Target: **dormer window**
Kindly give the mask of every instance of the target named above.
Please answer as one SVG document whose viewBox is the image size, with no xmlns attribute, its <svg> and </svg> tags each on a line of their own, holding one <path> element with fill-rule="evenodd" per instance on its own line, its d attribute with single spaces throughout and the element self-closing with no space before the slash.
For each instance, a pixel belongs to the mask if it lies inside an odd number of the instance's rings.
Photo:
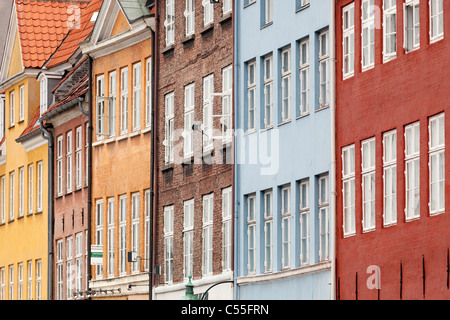
<svg viewBox="0 0 450 320">
<path fill-rule="evenodd" d="M 44 75 L 40 81 L 40 115 L 42 115 L 48 108 L 48 79 Z"/>
</svg>

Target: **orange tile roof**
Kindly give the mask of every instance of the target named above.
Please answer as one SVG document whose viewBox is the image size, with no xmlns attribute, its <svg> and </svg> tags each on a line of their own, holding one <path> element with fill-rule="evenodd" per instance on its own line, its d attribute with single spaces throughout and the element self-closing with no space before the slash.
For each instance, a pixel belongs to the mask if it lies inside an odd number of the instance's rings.
<svg viewBox="0 0 450 320">
<path fill-rule="evenodd" d="M 88 2 L 52 0 L 47 1 L 27 0 L 15 0 L 18 28 L 21 46 L 23 65 L 25 67 L 31 67 L 38 68 L 43 66 L 67 35 L 69 31 L 68 22 L 74 13 L 70 6 L 78 6 L 81 10 L 87 6 Z"/>
<path fill-rule="evenodd" d="M 89 4 L 81 9 L 81 18 L 79 28 L 75 28 L 71 29 L 61 45 L 56 51 L 45 67 L 50 68 L 66 62 L 76 51 L 79 47 L 79 43 L 85 40 L 90 34 L 92 30 L 95 23 L 91 22 L 90 20 L 94 12 L 99 12 L 103 0 L 92 0 Z"/>
</svg>

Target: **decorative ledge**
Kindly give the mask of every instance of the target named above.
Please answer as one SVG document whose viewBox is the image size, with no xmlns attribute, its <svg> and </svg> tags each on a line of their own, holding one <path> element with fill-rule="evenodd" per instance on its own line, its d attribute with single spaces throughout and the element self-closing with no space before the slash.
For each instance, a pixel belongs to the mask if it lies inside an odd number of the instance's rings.
<svg viewBox="0 0 450 320">
<path fill-rule="evenodd" d="M 214 29 L 214 25 L 213 23 L 209 23 L 209 24 L 204 27 L 204 28 L 200 30 L 200 34 L 202 34 L 202 35 Z"/>
<path fill-rule="evenodd" d="M 165 54 L 173 50 L 174 50 L 175 46 L 176 45 L 172 44 L 168 46 L 167 46 L 161 51 L 163 55 L 164 54 Z"/>
<path fill-rule="evenodd" d="M 223 16 L 222 17 L 219 21 L 219 23 L 223 24 L 224 23 L 228 21 L 229 20 L 231 20 L 232 16 L 232 12 L 230 12 L 228 13 Z"/>
<path fill-rule="evenodd" d="M 191 35 L 184 37 L 181 41 L 181 43 L 185 44 L 186 43 L 195 39 L 195 34 L 191 34 Z"/>
</svg>

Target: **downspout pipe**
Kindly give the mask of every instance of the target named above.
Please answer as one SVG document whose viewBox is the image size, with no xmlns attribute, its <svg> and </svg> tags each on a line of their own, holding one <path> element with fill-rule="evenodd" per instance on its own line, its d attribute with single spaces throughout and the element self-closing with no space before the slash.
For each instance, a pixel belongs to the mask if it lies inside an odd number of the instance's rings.
<svg viewBox="0 0 450 320">
<path fill-rule="evenodd" d="M 53 300 L 53 259 L 54 255 L 53 250 L 53 237 L 54 233 L 53 220 L 54 213 L 53 200 L 53 189 L 54 191 L 53 182 L 53 163 L 54 151 L 53 136 L 51 132 L 46 129 L 44 125 L 42 119 L 39 120 L 41 133 L 42 137 L 48 141 L 48 204 L 48 236 L 47 240 L 48 250 L 47 280 L 47 300 Z"/>
</svg>

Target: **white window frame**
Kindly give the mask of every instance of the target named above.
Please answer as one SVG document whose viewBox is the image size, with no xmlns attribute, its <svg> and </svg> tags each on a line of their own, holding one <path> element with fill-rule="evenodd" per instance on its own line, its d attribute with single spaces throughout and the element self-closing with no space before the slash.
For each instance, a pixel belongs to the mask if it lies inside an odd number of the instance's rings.
<svg viewBox="0 0 450 320">
<path fill-rule="evenodd" d="M 222 100 L 222 121 L 221 119 L 222 127 L 222 140 L 223 144 L 231 143 L 233 135 L 232 120 L 232 101 L 233 79 L 232 81 L 233 76 L 233 72 L 232 65 L 229 65 L 222 70 L 222 91 L 223 95 Z"/>
<path fill-rule="evenodd" d="M 164 282 L 167 284 L 172 284 L 173 280 L 173 249 L 174 231 L 173 227 L 174 217 L 174 205 L 170 206 L 164 207 Z"/>
<path fill-rule="evenodd" d="M 175 38 L 175 0 L 166 0 L 166 11 L 164 23 L 163 22 L 165 29 L 165 38 L 166 46 L 168 46 L 174 44 Z"/>
<path fill-rule="evenodd" d="M 18 194 L 18 217 L 23 217 L 24 215 L 24 167 L 20 167 L 19 170 L 19 175 Z"/>
<path fill-rule="evenodd" d="M 248 111 L 247 130 L 250 132 L 256 130 L 256 63 L 257 62 L 253 61 L 248 63 L 247 68 L 247 107 Z"/>
<path fill-rule="evenodd" d="M 104 135 L 106 135 L 105 120 L 106 115 L 105 114 L 105 84 L 104 75 L 98 75 L 96 82 L 96 90 L 97 94 L 96 99 L 96 124 L 97 140 L 102 140 Z"/>
<path fill-rule="evenodd" d="M 310 231 L 309 222 L 310 216 L 309 193 L 309 180 L 300 181 L 299 188 L 299 212 L 300 216 L 299 219 L 300 227 L 299 231 L 300 245 L 300 265 L 308 265 L 310 262 Z"/>
<path fill-rule="evenodd" d="M 38 160 L 37 165 L 37 185 L 36 202 L 37 212 L 42 212 L 43 208 L 43 162 Z"/>
<path fill-rule="evenodd" d="M 6 283 L 5 276 L 5 267 L 1 267 L 3 268 L 0 268 L 0 300 L 6 300 L 6 296 L 5 291 L 6 286 L 5 283 Z"/>
<path fill-rule="evenodd" d="M 264 25 L 267 25 L 273 22 L 273 11 L 274 9 L 273 0 L 264 0 Z"/>
<path fill-rule="evenodd" d="M 140 235 L 139 229 L 140 229 L 140 192 L 136 192 L 131 194 L 131 251 L 136 253 L 136 257 L 140 257 L 139 235 Z M 131 266 L 131 270 L 133 274 L 140 272 L 140 258 L 137 258 L 135 262 L 133 262 Z"/>
<path fill-rule="evenodd" d="M 263 58 L 263 66 L 264 82 L 263 86 L 264 100 L 263 105 L 264 103 L 264 129 L 268 129 L 273 127 L 273 56 L 274 55 L 270 54 Z"/>
<path fill-rule="evenodd" d="M 107 242 L 108 248 L 108 277 L 114 277 L 115 265 L 114 260 L 115 262 L 115 199 L 116 198 L 112 197 L 108 199 L 108 238 L 107 236 L 108 244 Z"/>
<path fill-rule="evenodd" d="M 23 121 L 24 120 L 25 106 L 25 86 L 23 85 L 22 84 L 19 88 L 19 121 Z"/>
<path fill-rule="evenodd" d="M 397 53 L 397 13 L 396 0 L 383 0 L 383 61 L 387 62 L 395 58 Z M 395 21 L 395 30 L 388 30 L 392 25 L 392 21 Z M 394 42 L 389 45 L 388 43 L 393 41 Z M 393 48 L 391 47 L 393 44 Z"/>
<path fill-rule="evenodd" d="M 174 93 L 172 92 L 165 95 L 165 139 L 163 142 L 165 149 L 165 164 L 173 163 L 174 159 Z"/>
<path fill-rule="evenodd" d="M 56 248 L 56 299 L 59 300 L 63 300 L 64 284 L 63 279 L 64 281 L 63 268 L 63 240 L 62 239 L 58 240 L 57 239 Z"/>
<path fill-rule="evenodd" d="M 329 103 L 330 78 L 329 71 L 329 30 L 324 31 L 320 32 L 319 37 L 319 96 L 319 109 L 328 107 Z"/>
<path fill-rule="evenodd" d="M 211 74 L 203 78 L 203 151 L 208 151 L 213 149 L 214 115 L 214 104 L 213 100 L 214 86 L 214 74 Z"/>
<path fill-rule="evenodd" d="M 122 194 L 119 198 L 119 275 L 126 275 L 126 267 L 127 255 L 126 251 L 127 247 L 127 208 L 127 196 Z"/>
<path fill-rule="evenodd" d="M 10 127 L 16 126 L 15 125 L 15 92 L 13 89 L 10 93 L 9 97 L 10 97 L 9 101 L 10 105 Z"/>
<path fill-rule="evenodd" d="M 184 130 L 183 134 L 184 142 L 184 147 L 183 149 L 184 153 L 184 157 L 187 158 L 193 156 L 194 152 L 194 133 L 193 126 L 194 122 L 195 96 L 195 83 L 192 83 L 184 87 Z"/>
<path fill-rule="evenodd" d="M 73 150 L 73 137 L 72 132 L 71 130 L 66 133 L 66 192 L 68 193 L 72 191 L 73 179 L 72 180 L 73 173 L 73 169 L 72 171 L 73 165 L 72 161 L 73 157 L 72 158 Z"/>
<path fill-rule="evenodd" d="M 445 212 L 445 176 L 446 172 L 445 163 L 445 116 L 443 112 L 439 114 L 429 118 L 429 164 L 428 162 L 429 170 L 429 210 L 431 216 Z M 437 184 L 437 190 L 434 188 Z"/>
<path fill-rule="evenodd" d="M 114 137 L 115 136 L 116 128 L 116 122 L 117 88 L 117 76 L 116 71 L 113 71 L 109 73 L 109 85 L 108 83 L 109 88 L 108 111 L 108 118 L 109 122 L 108 124 L 109 128 L 108 129 L 108 133 L 110 137 Z"/>
<path fill-rule="evenodd" d="M 204 14 L 203 23 L 204 27 L 206 27 L 214 23 L 214 3 L 213 3 L 209 0 L 202 0 L 202 5 L 204 8 L 203 12 Z"/>
<path fill-rule="evenodd" d="M 280 215 L 281 221 L 281 248 L 282 252 L 281 257 L 281 263 L 282 269 L 289 269 L 291 262 L 291 190 L 290 186 L 286 186 L 281 188 L 281 211 Z M 287 192 L 287 204 L 284 196 Z"/>
<path fill-rule="evenodd" d="M 352 236 L 356 234 L 355 211 L 355 145 L 353 144 L 348 146 L 347 146 L 342 149 L 342 183 L 343 205 L 343 231 L 344 237 Z"/>
<path fill-rule="evenodd" d="M 405 212 L 405 220 L 408 221 L 415 219 L 420 218 L 420 122 L 415 122 L 405 127 L 405 131 L 404 135 L 405 139 Z M 416 210 L 414 213 L 413 203 L 416 202 Z M 419 181 L 415 181 L 415 175 L 418 175 Z M 412 176 L 412 179 L 407 178 Z"/>
<path fill-rule="evenodd" d="M 361 42 L 361 59 L 362 71 L 370 69 L 374 67 L 375 55 L 375 9 L 374 0 L 363 0 L 361 6 L 361 13 L 362 11 L 361 19 L 362 23 Z"/>
<path fill-rule="evenodd" d="M 406 52 L 410 52 L 420 48 L 420 0 L 406 0 L 403 6 L 404 34 L 403 32 L 404 40 L 404 48 Z"/>
<path fill-rule="evenodd" d="M 70 236 L 66 238 L 66 298 L 67 300 L 72 299 L 73 293 L 73 242 L 73 238 L 74 237 Z"/>
<path fill-rule="evenodd" d="M 342 17 L 343 39 L 342 45 L 343 51 L 343 80 L 351 77 L 354 75 L 355 63 L 355 17 L 354 2 L 353 2 L 343 8 L 343 13 Z"/>
<path fill-rule="evenodd" d="M 0 210 L 0 221 L 2 224 L 5 223 L 6 215 L 6 196 L 5 187 L 6 189 L 5 175 L 2 175 L 0 179 L 0 203 L 1 201 Z"/>
<path fill-rule="evenodd" d="M 63 135 L 61 135 L 57 137 L 56 150 L 56 181 L 57 195 L 60 196 L 63 194 L 63 162 L 62 158 L 63 150 Z"/>
<path fill-rule="evenodd" d="M 264 192 L 264 270 L 267 274 L 273 271 L 273 248 L 274 244 L 273 237 L 273 190 L 268 190 Z"/>
<path fill-rule="evenodd" d="M 75 180 L 76 190 L 81 189 L 82 185 L 82 127 L 80 126 L 75 129 Z"/>
<path fill-rule="evenodd" d="M 146 61 L 146 107 L 145 124 L 147 128 L 151 128 L 152 116 L 152 110 L 153 106 L 152 95 L 152 58 L 148 58 Z"/>
<path fill-rule="evenodd" d="M 150 221 L 150 210 L 151 206 L 150 199 L 151 194 L 149 189 L 144 191 L 144 206 L 145 224 L 144 228 L 145 238 L 144 242 L 145 244 L 145 250 L 144 254 L 145 262 L 144 267 L 146 272 L 149 270 L 149 233 L 151 228 Z"/>
<path fill-rule="evenodd" d="M 247 197 L 247 256 L 247 274 L 256 274 L 256 195 L 252 194 Z"/>
<path fill-rule="evenodd" d="M 230 271 L 232 268 L 231 262 L 232 258 L 231 256 L 232 252 L 232 191 L 232 187 L 229 187 L 222 190 L 222 271 Z"/>
<path fill-rule="evenodd" d="M 429 14 L 430 20 L 429 18 L 430 24 L 429 30 L 430 44 L 440 40 L 444 38 L 444 21 L 443 4 L 443 0 L 429 0 Z M 442 31 L 439 31 L 440 27 L 442 27 Z M 436 12 L 432 9 L 437 9 Z M 435 25 L 437 27 L 435 30 Z"/>
<path fill-rule="evenodd" d="M 363 232 L 368 232 L 374 230 L 376 224 L 375 191 L 376 187 L 375 182 L 376 151 L 375 138 L 369 138 L 361 142 L 361 170 L 362 210 L 362 220 Z"/>
<path fill-rule="evenodd" d="M 291 49 L 292 48 L 288 47 L 281 50 L 281 57 L 280 59 L 281 63 L 280 67 L 281 79 L 281 123 L 289 122 L 291 119 L 291 98 L 292 94 L 291 75 Z"/>
<path fill-rule="evenodd" d="M 34 168 L 33 163 L 32 163 L 28 165 L 28 210 L 29 214 L 32 214 L 33 212 L 33 199 L 34 179 Z"/>
<path fill-rule="evenodd" d="M 227 14 L 232 12 L 232 8 L 233 2 L 232 0 L 224 0 L 223 3 L 223 16 L 225 16 Z"/>
<path fill-rule="evenodd" d="M 193 275 L 193 258 L 194 248 L 193 250 L 194 242 L 194 199 L 184 201 L 184 215 L 183 238 L 183 273 L 184 279 L 187 279 L 188 277 Z"/>
<path fill-rule="evenodd" d="M 46 76 L 44 74 L 42 78 L 40 81 L 40 115 L 42 115 L 48 108 L 48 80 Z"/>
<path fill-rule="evenodd" d="M 120 114 L 121 114 L 120 121 L 120 132 L 122 136 L 128 132 L 128 81 L 129 83 L 128 74 L 128 67 L 125 67 L 121 69 L 121 75 L 120 80 L 121 88 L 120 86 L 121 91 L 121 95 Z"/>
<path fill-rule="evenodd" d="M 40 259 L 36 260 L 35 275 L 36 273 L 35 288 L 35 295 L 36 295 L 35 299 L 37 300 L 41 300 L 41 293 L 42 285 L 41 287 L 42 275 L 42 261 L 43 260 Z"/>
<path fill-rule="evenodd" d="M 82 232 L 80 232 L 75 234 L 75 292 L 80 292 L 82 289 L 82 251 L 83 253 L 82 246 Z"/>
<path fill-rule="evenodd" d="M 8 289 L 9 300 L 14 300 L 14 265 L 9 265 L 8 271 L 9 279 L 9 286 L 8 284 L 9 291 Z"/>
<path fill-rule="evenodd" d="M 9 198 L 10 198 L 9 205 L 9 221 L 14 220 L 15 212 L 15 173 L 16 172 L 12 171 L 9 176 L 10 191 Z"/>
<path fill-rule="evenodd" d="M 32 300 L 32 260 L 28 260 L 27 265 L 27 294 L 28 300 Z"/>
<path fill-rule="evenodd" d="M 203 214 L 202 237 L 202 276 L 208 276 L 212 275 L 213 271 L 213 225 L 214 203 L 214 193 L 202 196 L 203 210 Z"/>
<path fill-rule="evenodd" d="M 319 260 L 324 261 L 329 259 L 329 239 L 330 235 L 329 220 L 329 182 L 328 173 L 323 175 L 319 176 L 318 183 L 319 197 L 318 201 L 319 233 Z"/>
<path fill-rule="evenodd" d="M 20 262 L 18 265 L 18 271 L 17 280 L 18 284 L 17 295 L 17 300 L 23 300 L 23 262 Z"/>
<path fill-rule="evenodd" d="M 141 84 L 142 80 L 141 78 L 142 72 L 141 63 L 140 62 L 133 64 L 133 120 L 132 118 L 133 124 L 133 131 L 135 132 L 140 130 L 141 124 Z"/>
<path fill-rule="evenodd" d="M 396 129 L 383 133 L 383 225 L 386 226 L 392 225 L 397 223 L 397 158 L 397 136 Z"/>
<path fill-rule="evenodd" d="M 190 36 L 194 34 L 195 32 L 195 0 L 187 0 L 185 1 L 186 5 L 186 8 L 184 12 L 185 19 L 186 25 L 185 23 L 185 28 L 186 36 Z"/>
<path fill-rule="evenodd" d="M 95 242 L 97 246 L 103 246 L 103 216 L 104 212 L 103 199 L 99 199 L 94 203 L 96 203 L 95 222 Z M 96 269 L 95 276 L 96 274 L 96 279 L 102 279 L 103 275 L 103 264 L 99 265 L 96 265 Z"/>
<path fill-rule="evenodd" d="M 309 60 L 309 38 L 302 40 L 299 44 L 299 82 L 300 80 L 299 89 L 299 115 L 302 116 L 309 114 L 309 93 L 310 89 L 309 80 L 309 69 L 310 65 Z"/>
</svg>

